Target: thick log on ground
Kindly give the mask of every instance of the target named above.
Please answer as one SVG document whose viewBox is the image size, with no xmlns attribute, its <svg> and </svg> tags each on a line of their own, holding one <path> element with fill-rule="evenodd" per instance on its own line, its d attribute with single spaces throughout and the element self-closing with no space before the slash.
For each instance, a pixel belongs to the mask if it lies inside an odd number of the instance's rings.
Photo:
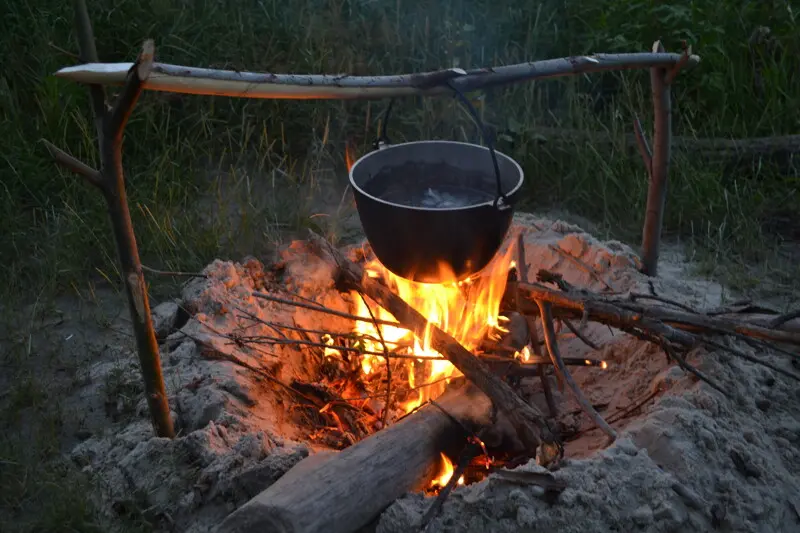
<svg viewBox="0 0 800 533">
<path fill-rule="evenodd" d="M 502 411 L 517 432 L 520 439 L 531 452 L 538 449 L 540 461 L 546 464 L 562 454 L 562 448 L 558 439 L 549 426 L 543 413 L 523 400 L 509 385 L 496 375 L 478 358 L 463 347 L 451 335 L 431 324 L 431 346 L 448 360 L 471 382 L 489 397 L 497 410 Z M 317 234 L 310 232 L 310 240 L 321 256 L 333 262 L 338 268 L 338 283 L 344 288 L 362 293 L 391 313 L 400 324 L 421 338 L 429 324 L 427 319 L 382 283 L 365 275 L 362 267 L 352 262 Z"/>
<path fill-rule="evenodd" d="M 218 526 L 218 533 L 351 533 L 368 524 L 396 499 L 406 493 L 425 488 L 438 473 L 441 452 L 466 442 L 465 431 L 450 416 L 471 429 L 491 424 L 493 408 L 490 400 L 472 385 L 464 383 L 459 386 L 451 386 L 436 402 L 439 407 L 428 404 L 405 418 L 340 452 L 308 457 L 295 466 L 275 483 L 229 516 Z"/>
</svg>

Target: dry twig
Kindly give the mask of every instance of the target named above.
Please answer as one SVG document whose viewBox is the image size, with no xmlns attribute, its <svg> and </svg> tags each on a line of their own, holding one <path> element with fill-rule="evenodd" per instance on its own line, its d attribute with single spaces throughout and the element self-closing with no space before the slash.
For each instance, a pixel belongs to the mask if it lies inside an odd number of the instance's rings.
<svg viewBox="0 0 800 533">
<path fill-rule="evenodd" d="M 560 374 L 584 412 L 606 433 L 612 443 L 616 438 L 616 433 L 603 419 L 584 395 L 577 384 L 572 377 L 561 358 L 558 348 L 553 324 L 553 320 L 550 303 L 538 301 L 538 303 L 544 327 L 545 341 L 556 371 Z"/>
<path fill-rule="evenodd" d="M 560 319 L 572 333 L 585 344 L 591 348 L 595 350 L 599 350 L 601 348 L 599 346 L 589 339 L 567 319 Z"/>
<path fill-rule="evenodd" d="M 578 258 L 567 252 L 559 247 L 554 245 L 550 245 L 549 248 L 567 259 L 576 266 L 587 273 L 593 278 L 604 286 L 607 290 L 612 291 L 614 290 L 593 268 Z"/>
<path fill-rule="evenodd" d="M 691 365 L 666 341 L 662 341 L 661 345 L 668 356 L 670 358 L 677 362 L 682 369 L 692 374 L 696 377 L 724 395 L 729 398 L 729 394 L 719 385 L 710 378 Z"/>
<path fill-rule="evenodd" d="M 468 466 L 471 460 L 478 454 L 479 448 L 477 444 L 470 440 L 465 448 L 462 452 L 458 462 L 450 478 L 445 486 L 440 491 L 436 498 L 422 518 L 419 530 L 423 532 L 429 531 L 432 521 L 438 514 L 442 506 Z"/>
<path fill-rule="evenodd" d="M 769 327 L 775 329 L 790 321 L 800 317 L 800 309 L 798 309 L 793 311 L 780 315 L 774 319 L 769 323 Z"/>
<path fill-rule="evenodd" d="M 397 322 L 388 321 L 379 319 L 373 320 L 368 317 L 363 317 L 334 310 L 321 305 L 295 301 L 277 297 L 264 293 L 255 291 L 251 293 L 254 297 L 265 300 L 306 309 L 336 316 L 362 322 L 372 323 L 376 322 L 381 325 L 403 328 L 403 326 Z"/>
<path fill-rule="evenodd" d="M 543 364 L 536 370 L 541 382 L 549 414 L 555 419 L 558 415 L 558 409 L 555 403 L 550 385 L 547 369 Z M 517 271 L 521 282 L 528 282 L 528 266 L 526 257 L 523 232 L 520 232 L 517 237 Z M 534 317 L 524 315 L 528 323 L 528 327 L 530 339 L 528 348 L 533 355 L 543 359 L 540 347 L 541 345 L 538 334 Z M 520 312 L 519 294 L 515 299 L 516 312 Z"/>
<path fill-rule="evenodd" d="M 378 325 L 376 317 L 362 292 L 358 292 L 359 295 L 368 311 L 369 314 L 373 321 L 376 330 L 380 338 L 380 340 L 383 350 L 383 355 L 385 359 L 385 363 L 387 376 L 386 403 L 383 413 L 383 418 L 382 420 L 384 427 L 388 424 L 388 415 L 391 409 L 392 387 L 392 375 L 391 362 L 387 346 L 382 333 L 380 326 Z"/>
</svg>

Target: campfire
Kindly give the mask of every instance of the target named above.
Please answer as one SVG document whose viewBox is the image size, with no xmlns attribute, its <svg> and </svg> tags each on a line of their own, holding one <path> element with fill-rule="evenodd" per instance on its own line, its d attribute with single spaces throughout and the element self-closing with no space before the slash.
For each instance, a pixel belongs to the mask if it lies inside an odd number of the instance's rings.
<svg viewBox="0 0 800 533">
<path fill-rule="evenodd" d="M 414 282 L 392 274 L 374 257 L 363 265 L 365 275 L 389 288 L 391 292 L 422 315 L 426 324 L 423 330 L 417 333 L 399 324 L 394 316 L 384 307 L 372 304 L 358 291 L 349 291 L 352 302 L 353 328 L 347 335 L 322 334 L 327 377 L 336 393 L 358 405 L 358 394 L 363 397 L 362 409 L 370 399 L 373 406 L 377 397 L 382 397 L 382 406 L 374 412 L 372 430 L 377 430 L 411 413 L 441 396 L 451 381 L 462 376 L 461 372 L 433 346 L 433 332 L 435 327 L 446 333 L 467 350 L 495 363 L 528 360 L 531 352 L 521 336 L 527 335 L 527 325 L 515 321 L 517 330 L 512 333 L 512 321 L 500 310 L 509 275 L 515 272 L 516 265 L 512 258 L 512 248 L 500 253 L 479 275 L 458 282 L 445 264 L 441 266 L 441 277 L 452 281 L 433 284 Z M 453 461 L 441 452 L 439 473 L 428 483 L 427 492 L 434 494 L 447 485 L 454 471 Z M 462 473 L 457 483 L 464 484 L 466 479 Z M 471 481 L 483 478 L 472 474 Z"/>
<path fill-rule="evenodd" d="M 135 63 L 79 65 L 61 69 L 57 75 L 91 85 L 95 116 L 107 126 L 100 133 L 103 168 L 97 171 L 49 143 L 44 144 L 57 163 L 85 177 L 109 202 L 151 420 L 159 438 L 133 445 L 126 431 L 122 455 L 110 455 L 107 448 L 86 455 L 120 469 L 124 496 L 166 492 L 178 476 L 167 470 L 143 491 L 138 489 L 125 461 L 151 455 L 152 446 L 171 446 L 170 467 L 190 450 L 192 490 L 179 502 L 188 516 L 204 514 L 194 503 L 210 488 L 195 472 L 219 447 L 236 448 L 236 455 L 225 455 L 225 470 L 260 456 L 285 438 L 268 434 L 258 423 L 281 415 L 299 423 L 287 431 L 318 450 L 274 481 L 272 468 L 240 472 L 262 491 L 224 519 L 216 531 L 352 532 L 370 525 L 397 499 L 417 490 L 435 494 L 420 522 L 401 530 L 426 529 L 454 488 L 488 477 L 519 485 L 537 485 L 551 504 L 565 488 L 564 477 L 555 473 L 570 441 L 592 432 L 606 438 L 592 452 L 617 438 L 616 425 L 661 394 L 666 378 L 652 375 L 622 385 L 630 402 L 614 401 L 615 411 L 583 393 L 593 373 L 623 375 L 613 361 L 561 356 L 567 334 L 604 357 L 610 344 L 586 334 L 595 326 L 648 347 L 647 357 L 632 355 L 624 363 L 654 368 L 674 363 L 685 375 L 726 397 L 732 380 L 728 367 L 715 375 L 695 366 L 699 359 L 723 354 L 771 370 L 763 385 L 773 388 L 776 376 L 800 381 L 800 376 L 776 359 L 788 355 L 797 368 L 798 311 L 783 314 L 747 303 L 701 311 L 656 290 L 656 280 L 649 278 L 646 293 L 637 282 L 608 283 L 594 266 L 608 273 L 619 255 L 608 247 L 589 265 L 564 249 L 548 244 L 570 266 L 528 268 L 520 234 L 499 255 L 523 181 L 522 169 L 513 159 L 492 149 L 492 140 L 466 94 L 476 89 L 538 78 L 631 68 L 651 68 L 655 132 L 651 143 L 635 117 L 635 140 L 650 177 L 640 265 L 619 268 L 640 279 L 656 275 L 670 152 L 670 87 L 682 68 L 700 62 L 687 45 L 682 54 L 667 54 L 657 40 L 652 53 L 582 56 L 467 71 L 456 68 L 426 73 L 370 77 L 266 74 L 205 69 L 156 62 L 154 41 L 148 40 Z M 125 197 L 120 145 L 130 112 L 143 89 L 261 98 L 365 98 L 452 94 L 460 99 L 480 127 L 485 147 L 465 143 L 426 141 L 381 147 L 358 161 L 348 158 L 351 185 L 369 247 L 349 256 L 313 233 L 304 245 L 331 277 L 318 294 L 300 294 L 279 274 L 280 265 L 215 263 L 183 301 L 189 319 L 164 341 L 173 367 L 164 372 L 180 384 L 175 398 L 168 398 L 147 292 Z M 710 517 L 710 527 L 738 528 L 726 522 L 726 510 L 715 504 L 709 511 L 691 488 L 668 476 L 657 460 L 627 479 L 659 477 L 659 484 L 676 494 L 658 493 L 630 516 L 637 525 L 678 513 L 676 508 L 650 509 L 677 495 L 687 507 Z M 745 514 L 748 526 L 770 513 L 786 524 L 784 510 L 753 499 L 756 478 L 783 484 L 738 447 L 729 450 L 733 466 L 748 479 L 747 501 L 729 499 L 737 490 L 725 490 L 723 504 Z M 85 6 L 76 3 L 82 57 L 96 56 Z M 119 98 L 110 107 L 99 84 L 125 84 Z M 525 529 L 540 527 L 541 509 L 517 517 Z M 309 324 L 285 308 L 332 317 Z M 744 419 L 719 409 L 713 414 L 738 429 Z M 771 447 L 754 432 L 742 432 L 752 449 Z M 263 393 L 264 405 L 254 400 L 239 379 Z M 586 271 L 593 283 L 573 283 L 571 272 Z M 229 436 L 242 428 L 255 431 L 232 445 Z M 771 401 L 759 397 L 754 404 L 765 417 Z M 429 209 L 399 200 L 425 196 Z M 643 455 L 629 442 L 621 455 Z M 619 508 L 606 512 L 591 502 L 595 514 L 618 515 Z M 190 399 L 200 391 L 184 413 L 179 398 Z M 620 521 L 602 530 L 620 530 L 629 524 Z M 530 393 L 531 381 L 540 385 L 541 397 Z M 681 519 L 673 527 L 659 523 L 661 529 L 687 528 Z M 270 315 L 255 300 L 271 301 Z M 188 436 L 176 435 L 174 417 Z M 204 475 L 222 466 L 211 460 Z M 737 409 L 747 402 L 735 392 Z M 781 501 L 768 485 L 769 500 Z M 608 491 L 606 479 L 593 490 Z M 569 229 L 559 245 L 577 233 Z M 391 104 L 384 115 L 382 142 Z M 723 399 L 704 397 L 706 406 Z M 569 366 L 587 367 L 572 375 Z M 219 492 L 236 492 L 222 483 Z M 623 498 L 637 493 L 627 486 Z"/>
<path fill-rule="evenodd" d="M 282 399 L 279 406 L 320 450 L 339 450 L 335 456 L 319 454 L 306 459 L 222 522 L 221 531 L 238 531 L 245 524 L 272 531 L 350 531 L 366 524 L 402 495 L 417 491 L 433 498 L 420 526 L 430 524 L 453 489 L 492 478 L 515 484 L 539 486 L 546 501 L 554 502 L 567 485 L 551 472 L 558 469 L 567 445 L 591 435 L 588 451 L 600 450 L 618 437 L 613 425 L 635 414 L 659 394 L 660 385 L 648 390 L 664 360 L 650 357 L 640 363 L 653 369 L 647 380 L 621 385 L 630 401 L 614 400 L 615 411 L 587 396 L 581 386 L 608 372 L 625 375 L 604 357 L 596 327 L 647 341 L 688 374 L 726 395 L 726 389 L 687 360 L 700 346 L 724 351 L 798 380 L 800 376 L 714 340 L 714 335 L 736 335 L 779 351 L 771 342 L 800 343 L 796 334 L 741 320 L 733 310 L 708 315 L 657 294 L 651 281 L 648 293 L 617 289 L 590 265 L 563 248 L 551 245 L 544 250 L 569 266 L 559 270 L 533 269 L 526 258 L 525 233 L 531 229 L 516 225 L 484 266 L 476 271 L 469 260 L 460 262 L 461 275 L 447 261 L 426 264 L 424 279 L 413 280 L 396 274 L 394 269 L 415 273 L 414 265 L 395 254 L 393 270 L 383 264 L 369 240 L 343 251 L 311 231 L 308 240 L 294 242 L 287 257 L 253 278 L 259 280 L 247 298 L 294 311 L 292 324 L 233 306 L 242 322 L 225 337 L 238 346 L 295 347 L 307 362 L 300 364 L 268 351 L 280 361 L 268 371 L 254 369 L 291 396 L 289 405 Z M 595 290 L 573 285 L 564 275 L 581 271 Z M 675 491 L 691 505 L 697 505 L 691 489 L 677 485 Z M 607 255 L 596 260 L 605 270 L 623 258 Z M 561 355 L 566 343 L 585 344 L 583 352 L 570 348 L 568 358 Z M 315 290 L 295 292 L 313 279 Z M 219 335 L 210 324 L 195 316 L 203 327 Z M 242 335 L 256 325 L 263 334 Z M 636 272 L 634 259 L 627 258 L 629 271 Z M 369 494 L 369 498 L 351 498 L 355 492 Z M 588 243 L 578 240 L 577 249 L 586 249 Z M 248 367 L 233 355 L 232 362 Z M 295 370 L 282 372 L 285 363 Z"/>
<path fill-rule="evenodd" d="M 238 523 L 258 517 L 259 524 L 272 527 L 284 522 L 291 525 L 277 531 L 309 531 L 310 514 L 337 515 L 343 532 L 353 520 L 369 520 L 404 493 L 420 490 L 435 498 L 423 522 L 429 522 L 453 489 L 494 476 L 512 483 L 542 487 L 544 497 L 553 501 L 566 485 L 550 472 L 515 468 L 531 462 L 553 470 L 564 455 L 564 445 L 593 431 L 606 437 L 593 445 L 597 450 L 617 437 L 614 425 L 635 413 L 659 393 L 647 390 L 647 382 L 633 388 L 636 395 L 609 415 L 601 416 L 602 406 L 588 400 L 569 368 L 583 368 L 583 375 L 616 371 L 612 363 L 594 356 L 562 357 L 559 345 L 566 336 L 584 344 L 593 355 L 603 353 L 586 332 L 591 322 L 650 341 L 688 373 L 725 393 L 725 389 L 687 361 L 687 352 L 705 344 L 760 363 L 795 379 L 797 375 L 718 342 L 702 332 L 731 332 L 759 342 L 797 342 L 796 334 L 742 321 L 729 313 L 711 316 L 682 309 L 654 294 L 616 293 L 592 267 L 571 256 L 564 261 L 606 287 L 597 293 L 573 286 L 559 274 L 541 269 L 531 282 L 522 235 L 515 232 L 481 273 L 463 280 L 429 284 L 404 280 L 384 268 L 366 243 L 345 253 L 315 234 L 292 246 L 325 267 L 316 277 L 327 277 L 348 306 L 336 310 L 315 299 L 288 292 L 279 273 L 252 296 L 282 307 L 295 307 L 321 317 L 316 324 L 326 324 L 325 315 L 349 328 L 290 327 L 305 340 L 271 337 L 263 342 L 275 345 L 301 345 L 320 352 L 314 383 L 297 379 L 280 385 L 292 395 L 303 416 L 310 440 L 341 452 L 329 458 L 308 458 L 225 521 L 223 531 L 235 531 Z M 355 490 L 370 494 L 369 502 L 349 498 Z M 571 414 L 575 405 L 586 418 Z M 656 372 L 664 363 L 650 360 Z M 532 383 L 539 383 L 533 398 L 530 391 Z M 681 486 L 682 495 L 692 492 Z"/>
<path fill-rule="evenodd" d="M 377 307 L 375 311 L 368 308 L 367 301 L 356 292 L 351 294 L 356 305 L 355 314 L 365 319 L 355 323 L 354 333 L 363 340 L 367 355 L 362 356 L 361 365 L 365 376 L 385 370 L 386 359 L 376 354 L 382 351 L 384 342 L 389 353 L 409 356 L 406 370 L 408 387 L 413 393 L 403 402 L 403 411 L 410 412 L 429 400 L 438 397 L 444 390 L 449 378 L 462 375 L 453 365 L 433 348 L 431 340 L 433 326 L 439 327 L 471 352 L 477 350 L 487 339 L 500 340 L 500 335 L 509 331 L 501 325 L 509 320 L 500 313 L 500 305 L 512 262 L 508 253 L 497 257 L 480 276 L 459 282 L 454 279 L 450 282 L 438 284 L 422 284 L 401 278 L 386 270 L 375 258 L 365 268 L 366 274 L 371 278 L 380 280 L 405 302 L 425 316 L 427 325 L 421 336 L 416 336 L 411 330 L 365 320 L 373 316 L 387 322 L 396 320 L 385 308 Z M 417 388 L 416 383 L 433 383 L 429 386 Z M 447 265 L 442 265 L 443 277 L 447 277 Z"/>
</svg>

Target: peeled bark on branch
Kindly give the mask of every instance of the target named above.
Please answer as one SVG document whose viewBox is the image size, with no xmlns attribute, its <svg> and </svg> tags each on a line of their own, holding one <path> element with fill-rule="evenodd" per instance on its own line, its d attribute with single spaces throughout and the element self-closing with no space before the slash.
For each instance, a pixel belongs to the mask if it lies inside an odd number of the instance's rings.
<svg viewBox="0 0 800 533">
<path fill-rule="evenodd" d="M 465 71 L 454 69 L 424 73 L 376 76 L 275 74 L 224 70 L 158 63 L 153 64 L 153 74 L 144 85 L 144 89 L 189 94 L 277 99 L 376 99 L 393 97 L 451 95 L 453 89 L 441 83 L 448 80 L 462 93 L 505 84 L 587 73 L 652 67 L 671 68 L 681 60 L 681 54 L 655 53 L 628 53 L 624 54 L 596 54 L 592 56 L 579 56 Z M 131 63 L 99 64 L 95 57 L 85 64 L 61 69 L 54 75 L 82 83 L 118 85 L 124 83 Z M 701 59 L 693 54 L 688 60 L 688 65 L 696 65 Z"/>
<path fill-rule="evenodd" d="M 438 473 L 441 453 L 467 441 L 462 425 L 471 429 L 491 425 L 493 407 L 488 398 L 472 385 L 464 384 L 458 387 L 450 387 L 437 401 L 437 406 L 427 405 L 403 419 L 344 450 L 321 457 L 312 456 L 303 460 L 272 485 L 226 518 L 218 527 L 217 533 L 351 533 L 368 524 L 396 499 L 409 492 L 424 489 Z"/>
</svg>

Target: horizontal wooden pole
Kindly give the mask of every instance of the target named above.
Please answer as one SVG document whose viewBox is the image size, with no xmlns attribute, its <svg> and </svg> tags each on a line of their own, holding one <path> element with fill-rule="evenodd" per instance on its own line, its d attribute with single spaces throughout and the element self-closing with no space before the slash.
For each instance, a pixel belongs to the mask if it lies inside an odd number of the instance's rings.
<svg viewBox="0 0 800 533">
<path fill-rule="evenodd" d="M 672 53 L 629 53 L 625 54 L 601 54 L 554 59 L 466 71 L 453 69 L 424 73 L 375 76 L 278 74 L 213 69 L 160 63 L 153 63 L 152 71 L 142 88 L 149 90 L 191 94 L 268 99 L 377 99 L 391 97 L 452 94 L 452 90 L 445 82 L 464 92 L 505 84 L 594 72 L 657 67 L 669 68 L 681 60 L 681 55 Z M 133 63 L 89 63 L 60 69 L 55 76 L 86 84 L 122 85 Z M 701 61 L 697 55 L 691 55 L 687 64 L 694 65 Z"/>
</svg>

